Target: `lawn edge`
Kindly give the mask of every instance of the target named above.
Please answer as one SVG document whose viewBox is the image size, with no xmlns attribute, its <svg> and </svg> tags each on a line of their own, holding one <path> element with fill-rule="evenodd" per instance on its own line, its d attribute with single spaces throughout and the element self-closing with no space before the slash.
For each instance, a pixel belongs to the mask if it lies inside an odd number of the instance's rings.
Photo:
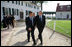
<svg viewBox="0 0 72 47">
<path fill-rule="evenodd" d="M 71 38 L 71 36 L 66 35 L 59 32 L 55 31 L 56 32 L 69 38 Z M 54 31 L 54 30 L 47 26 L 46 27 L 48 28 L 53 31 Z"/>
</svg>

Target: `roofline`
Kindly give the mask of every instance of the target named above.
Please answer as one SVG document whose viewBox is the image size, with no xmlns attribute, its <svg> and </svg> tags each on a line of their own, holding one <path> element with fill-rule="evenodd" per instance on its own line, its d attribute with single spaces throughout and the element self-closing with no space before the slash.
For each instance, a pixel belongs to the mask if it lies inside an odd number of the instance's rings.
<svg viewBox="0 0 72 47">
<path fill-rule="evenodd" d="M 70 11 L 55 11 L 58 12 L 72 12 Z"/>
<path fill-rule="evenodd" d="M 70 5 L 58 5 L 61 6 L 72 6 Z M 57 5 L 57 7 L 58 7 L 58 6 Z"/>
</svg>

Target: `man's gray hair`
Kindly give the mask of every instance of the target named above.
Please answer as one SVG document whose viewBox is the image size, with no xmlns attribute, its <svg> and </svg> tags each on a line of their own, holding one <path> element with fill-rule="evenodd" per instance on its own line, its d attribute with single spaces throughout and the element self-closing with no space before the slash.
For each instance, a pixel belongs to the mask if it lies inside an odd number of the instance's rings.
<svg viewBox="0 0 72 47">
<path fill-rule="evenodd" d="M 43 11 L 38 11 L 41 12 Z"/>
</svg>

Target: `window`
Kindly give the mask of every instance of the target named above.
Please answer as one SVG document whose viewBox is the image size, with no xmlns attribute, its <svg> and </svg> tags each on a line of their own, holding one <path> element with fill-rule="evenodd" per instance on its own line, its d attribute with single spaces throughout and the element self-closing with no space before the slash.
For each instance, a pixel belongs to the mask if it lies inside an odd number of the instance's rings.
<svg viewBox="0 0 72 47">
<path fill-rule="evenodd" d="M 23 0 L 21 3 L 22 7 L 23 5 Z"/>
<path fill-rule="evenodd" d="M 14 1 L 11 2 L 14 3 Z"/>
<path fill-rule="evenodd" d="M 69 8 L 70 8 L 70 6 L 66 6 Z"/>
<path fill-rule="evenodd" d="M 67 6 L 67 10 L 70 10 L 70 6 Z"/>
<path fill-rule="evenodd" d="M 9 15 L 11 15 L 11 9 L 9 7 Z"/>
<path fill-rule="evenodd" d="M 62 13 L 59 14 L 62 15 Z"/>
<path fill-rule="evenodd" d="M 26 5 L 27 7 L 27 2 Z"/>
<path fill-rule="evenodd" d="M 26 10 L 26 15 L 29 15 L 29 11 Z"/>
<path fill-rule="evenodd" d="M 12 13 L 14 16 L 14 9 L 12 7 Z"/>
<path fill-rule="evenodd" d="M 20 6 L 20 2 L 19 0 L 19 4 Z"/>
<path fill-rule="evenodd" d="M 5 7 L 2 7 L 3 13 L 4 16 L 5 14 Z"/>
</svg>

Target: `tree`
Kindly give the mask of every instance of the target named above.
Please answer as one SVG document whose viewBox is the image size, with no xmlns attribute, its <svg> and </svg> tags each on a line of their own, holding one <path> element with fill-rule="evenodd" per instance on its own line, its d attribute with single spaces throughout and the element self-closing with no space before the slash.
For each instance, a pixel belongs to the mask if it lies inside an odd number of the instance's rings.
<svg viewBox="0 0 72 47">
<path fill-rule="evenodd" d="M 47 1 L 36 1 L 36 4 L 39 3 L 41 4 L 41 11 L 42 9 L 42 4 Z"/>
</svg>

